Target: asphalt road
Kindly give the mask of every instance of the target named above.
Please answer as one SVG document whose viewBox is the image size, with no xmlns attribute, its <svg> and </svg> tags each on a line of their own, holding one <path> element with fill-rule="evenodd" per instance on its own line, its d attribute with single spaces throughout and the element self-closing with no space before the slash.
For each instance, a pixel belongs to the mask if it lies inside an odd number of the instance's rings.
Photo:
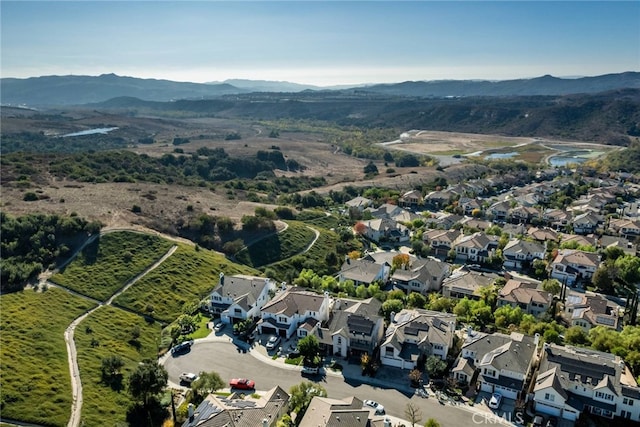
<svg viewBox="0 0 640 427">
<path fill-rule="evenodd" d="M 181 372 L 216 371 L 225 382 L 233 378 L 248 378 L 256 381 L 256 390 L 267 390 L 277 385 L 286 390 L 302 381 L 310 379 L 322 385 L 327 391 L 329 397 L 340 398 L 355 396 L 363 400 L 368 399 L 376 400 L 385 406 L 387 414 L 406 419 L 405 409 L 408 402 L 412 402 L 421 409 L 423 416 L 421 425 L 429 418 L 434 418 L 444 427 L 454 427 L 491 424 L 495 425 L 495 421 L 488 420 L 467 408 L 441 404 L 433 397 L 425 399 L 415 395 L 408 395 L 392 388 L 383 388 L 373 386 L 330 374 L 320 378 L 303 377 L 298 370 L 291 370 L 269 364 L 248 353 L 241 353 L 233 343 L 219 342 L 196 342 L 188 353 L 168 357 L 164 365 L 169 374 L 169 380 L 178 384 Z"/>
</svg>

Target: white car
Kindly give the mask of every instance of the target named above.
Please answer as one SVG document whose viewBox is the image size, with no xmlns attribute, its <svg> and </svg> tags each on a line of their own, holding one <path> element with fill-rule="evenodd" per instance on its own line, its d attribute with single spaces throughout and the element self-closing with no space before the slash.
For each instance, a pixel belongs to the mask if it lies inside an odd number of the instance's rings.
<svg viewBox="0 0 640 427">
<path fill-rule="evenodd" d="M 225 324 L 222 322 L 217 322 L 214 327 L 215 332 L 219 332 L 223 329 L 224 329 Z"/>
<path fill-rule="evenodd" d="M 184 383 L 190 384 L 197 379 L 197 375 L 193 373 L 187 373 L 183 372 L 180 376 L 180 381 Z"/>
<path fill-rule="evenodd" d="M 268 340 L 266 347 L 267 350 L 274 350 L 280 342 L 281 338 L 278 336 L 272 335 Z"/>
<path fill-rule="evenodd" d="M 493 393 L 490 399 L 488 406 L 492 409 L 498 409 L 500 405 L 502 398 L 501 394 L 497 393 Z"/>
<path fill-rule="evenodd" d="M 385 414 L 385 411 L 384 406 L 377 402 L 372 400 L 364 400 L 364 405 L 366 406 L 374 409 L 376 414 L 378 415 L 383 414 Z"/>
</svg>

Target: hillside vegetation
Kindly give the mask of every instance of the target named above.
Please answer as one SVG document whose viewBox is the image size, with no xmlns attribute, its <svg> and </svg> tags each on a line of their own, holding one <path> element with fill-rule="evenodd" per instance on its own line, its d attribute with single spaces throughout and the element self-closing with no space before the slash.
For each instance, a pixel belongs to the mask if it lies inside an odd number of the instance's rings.
<svg viewBox="0 0 640 427">
<path fill-rule="evenodd" d="M 235 257 L 238 262 L 255 268 L 281 260 L 286 259 L 301 252 L 312 242 L 315 237 L 314 231 L 301 222 L 289 221 L 287 229 L 281 232 L 266 237 L 236 253 Z"/>
<path fill-rule="evenodd" d="M 30 289 L 0 296 L 2 343 L 0 347 L 0 370 L 2 374 L 2 391 L 0 399 L 0 406 L 3 417 L 49 426 L 66 426 L 70 416 L 72 394 L 64 331 L 74 319 L 95 306 L 86 300 L 72 295 L 61 289 L 51 287 L 42 293 Z"/>
<path fill-rule="evenodd" d="M 171 248 L 172 243 L 154 235 L 123 231 L 104 234 L 86 246 L 71 263 L 50 278 L 51 281 L 101 301 L 105 300 L 161 257 Z"/>
</svg>

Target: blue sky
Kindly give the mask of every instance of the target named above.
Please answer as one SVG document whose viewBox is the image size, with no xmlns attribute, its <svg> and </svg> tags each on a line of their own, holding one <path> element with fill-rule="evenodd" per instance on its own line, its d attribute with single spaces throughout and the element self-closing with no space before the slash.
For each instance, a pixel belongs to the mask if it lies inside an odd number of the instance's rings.
<svg viewBox="0 0 640 427">
<path fill-rule="evenodd" d="M 499 80 L 534 77 L 549 74 L 556 76 L 589 76 L 627 71 L 640 71 L 640 2 L 552 1 L 354 1 L 196 1 L 2 1 L 0 5 L 1 22 L 1 77 L 29 77 L 45 75 L 96 75 L 107 73 L 137 77 L 199 82 L 218 81 L 236 78 L 285 81 L 321 85 L 394 82 L 413 80 L 466 79 Z"/>
</svg>

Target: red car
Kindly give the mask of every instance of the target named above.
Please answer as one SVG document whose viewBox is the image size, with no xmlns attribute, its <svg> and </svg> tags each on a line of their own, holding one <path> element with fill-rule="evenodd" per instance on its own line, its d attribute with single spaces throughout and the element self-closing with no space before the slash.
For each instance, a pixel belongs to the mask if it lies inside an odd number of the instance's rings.
<svg viewBox="0 0 640 427">
<path fill-rule="evenodd" d="M 250 390 L 253 390 L 255 387 L 255 383 L 253 380 L 245 379 L 239 379 L 235 378 L 230 380 L 229 384 L 231 388 Z"/>
</svg>

